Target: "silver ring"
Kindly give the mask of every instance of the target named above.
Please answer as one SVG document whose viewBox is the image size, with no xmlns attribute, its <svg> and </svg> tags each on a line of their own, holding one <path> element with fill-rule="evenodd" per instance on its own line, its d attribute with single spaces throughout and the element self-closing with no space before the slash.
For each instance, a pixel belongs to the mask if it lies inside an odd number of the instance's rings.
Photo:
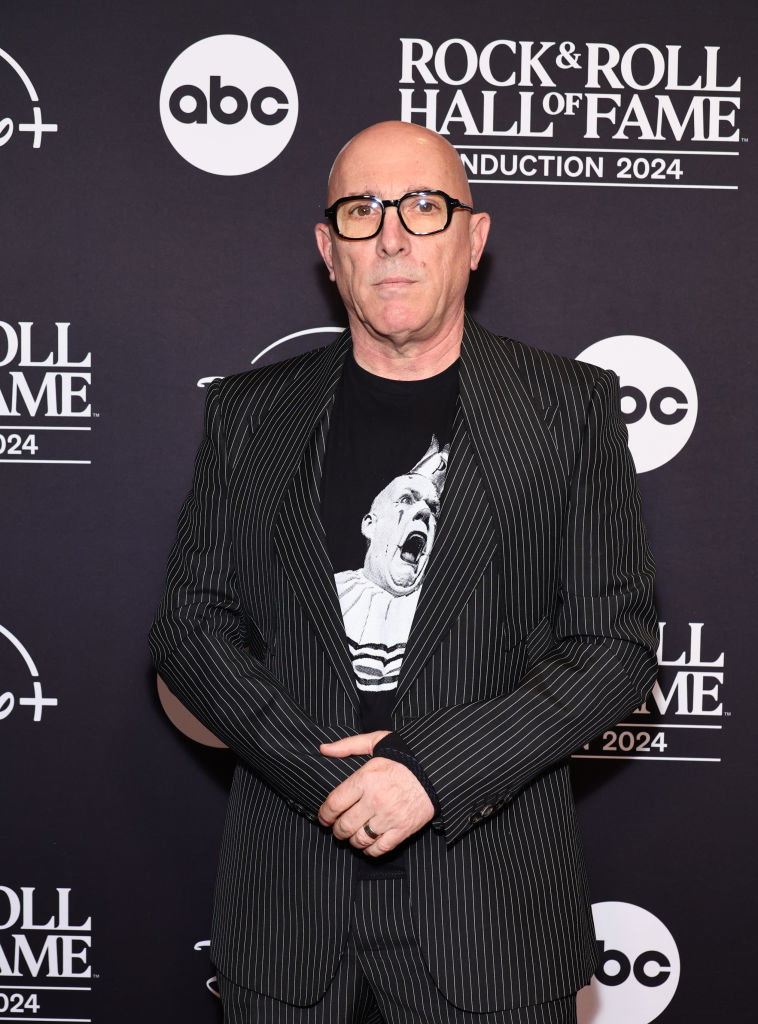
<svg viewBox="0 0 758 1024">
<path fill-rule="evenodd" d="M 364 830 L 371 840 L 375 840 L 379 838 L 381 834 L 375 832 L 370 826 L 368 822 L 363 825 Z"/>
</svg>

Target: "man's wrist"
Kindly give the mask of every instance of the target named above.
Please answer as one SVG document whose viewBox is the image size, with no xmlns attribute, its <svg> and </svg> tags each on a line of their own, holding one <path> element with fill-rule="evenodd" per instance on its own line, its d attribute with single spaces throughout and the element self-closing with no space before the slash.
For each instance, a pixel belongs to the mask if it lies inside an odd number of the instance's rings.
<svg viewBox="0 0 758 1024">
<path fill-rule="evenodd" d="M 438 817 L 441 812 L 441 807 L 435 790 L 419 762 L 408 744 L 398 733 L 390 732 L 374 746 L 372 756 L 385 758 L 402 764 L 409 769 L 422 786 L 429 797 L 434 807 L 435 817 Z"/>
</svg>

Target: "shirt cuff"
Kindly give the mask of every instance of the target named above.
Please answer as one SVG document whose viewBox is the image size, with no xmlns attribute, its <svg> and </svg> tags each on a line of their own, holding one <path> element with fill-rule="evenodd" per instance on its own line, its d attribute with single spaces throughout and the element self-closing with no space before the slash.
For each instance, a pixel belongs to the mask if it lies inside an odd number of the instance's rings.
<svg viewBox="0 0 758 1024">
<path fill-rule="evenodd" d="M 441 807 L 436 792 L 406 741 L 397 733 L 391 732 L 382 739 L 374 746 L 373 753 L 374 758 L 380 756 L 401 763 L 410 770 L 422 786 L 434 805 L 435 817 L 440 817 Z"/>
</svg>

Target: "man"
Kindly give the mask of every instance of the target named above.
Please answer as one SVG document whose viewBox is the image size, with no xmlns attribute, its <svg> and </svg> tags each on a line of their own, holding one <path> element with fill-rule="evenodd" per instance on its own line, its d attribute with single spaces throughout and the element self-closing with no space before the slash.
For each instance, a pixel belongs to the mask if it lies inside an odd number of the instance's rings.
<svg viewBox="0 0 758 1024">
<path fill-rule="evenodd" d="M 655 679 L 656 620 L 651 599 L 652 573 L 614 374 L 493 336 L 464 314 L 464 291 L 486 243 L 490 218 L 474 210 L 462 164 L 448 142 L 418 126 L 389 122 L 362 131 L 341 151 L 329 176 L 327 222 L 316 226 L 317 247 L 346 307 L 350 330 L 327 348 L 213 384 L 208 393 L 205 436 L 169 563 L 166 591 L 152 632 L 152 649 L 163 679 L 187 707 L 234 751 L 238 759 L 222 846 L 211 945 L 229 1021 L 380 1021 L 545 1024 L 575 1020 L 575 994 L 594 972 L 595 942 L 567 767 L 569 753 L 642 702 Z"/>
</svg>

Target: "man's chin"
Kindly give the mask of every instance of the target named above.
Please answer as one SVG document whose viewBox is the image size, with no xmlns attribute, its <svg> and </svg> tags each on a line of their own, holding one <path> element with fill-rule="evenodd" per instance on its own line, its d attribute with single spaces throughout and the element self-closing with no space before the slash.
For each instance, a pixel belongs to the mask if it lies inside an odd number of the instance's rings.
<svg viewBox="0 0 758 1024">
<path fill-rule="evenodd" d="M 409 303 L 394 300 L 386 302 L 369 323 L 372 333 L 382 339 L 388 339 L 399 344 L 423 334 L 428 325 L 428 315 L 419 310 Z"/>
</svg>

